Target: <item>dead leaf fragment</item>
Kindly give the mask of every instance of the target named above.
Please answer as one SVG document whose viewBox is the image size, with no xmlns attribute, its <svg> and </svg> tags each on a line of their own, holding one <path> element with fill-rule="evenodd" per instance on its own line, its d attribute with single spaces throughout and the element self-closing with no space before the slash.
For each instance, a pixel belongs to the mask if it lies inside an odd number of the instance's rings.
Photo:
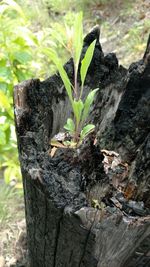
<svg viewBox="0 0 150 267">
<path fill-rule="evenodd" d="M 103 163 L 105 172 L 109 177 L 112 182 L 113 186 L 117 189 L 121 190 L 122 191 L 125 186 L 124 181 L 127 178 L 129 169 L 128 166 L 128 164 L 124 162 L 122 162 L 120 155 L 116 152 L 115 151 L 111 151 L 103 149 L 103 150 L 100 151 L 103 153 L 104 158 Z"/>
<path fill-rule="evenodd" d="M 60 142 L 56 140 L 52 139 L 51 138 L 51 143 L 50 141 L 51 146 L 62 148 L 65 148 L 65 146 Z"/>
<path fill-rule="evenodd" d="M 101 152 L 109 156 L 113 156 L 118 157 L 119 155 L 117 152 L 113 151 L 111 151 L 103 149 L 102 151 L 101 149 Z"/>
<path fill-rule="evenodd" d="M 51 150 L 50 154 L 51 158 L 54 157 L 55 154 L 57 150 L 57 147 L 53 147 Z"/>
</svg>

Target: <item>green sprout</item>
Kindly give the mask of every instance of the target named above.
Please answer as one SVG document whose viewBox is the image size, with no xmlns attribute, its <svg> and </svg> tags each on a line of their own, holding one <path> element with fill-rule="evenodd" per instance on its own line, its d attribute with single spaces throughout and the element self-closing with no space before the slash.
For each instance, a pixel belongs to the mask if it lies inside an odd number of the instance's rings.
<svg viewBox="0 0 150 267">
<path fill-rule="evenodd" d="M 49 48 L 49 56 L 56 66 L 59 72 L 61 78 L 63 82 L 71 104 L 74 116 L 74 119 L 70 118 L 67 119 L 67 122 L 64 127 L 72 137 L 72 141 L 66 143 L 70 146 L 74 146 L 76 147 L 81 144 L 85 137 L 94 130 L 95 126 L 93 124 L 89 124 L 85 125 L 88 115 L 96 93 L 99 89 L 95 89 L 90 92 L 89 93 L 84 101 L 82 99 L 84 84 L 88 69 L 90 65 L 93 56 L 96 40 L 91 43 L 87 49 L 84 57 L 81 62 L 80 73 L 81 80 L 81 84 L 80 89 L 77 80 L 79 69 L 79 65 L 81 58 L 81 54 L 83 46 L 83 34 L 82 17 L 82 13 L 77 13 L 71 37 L 69 41 L 69 51 L 73 60 L 74 68 L 74 85 L 72 85 L 60 59 L 55 51 Z"/>
</svg>

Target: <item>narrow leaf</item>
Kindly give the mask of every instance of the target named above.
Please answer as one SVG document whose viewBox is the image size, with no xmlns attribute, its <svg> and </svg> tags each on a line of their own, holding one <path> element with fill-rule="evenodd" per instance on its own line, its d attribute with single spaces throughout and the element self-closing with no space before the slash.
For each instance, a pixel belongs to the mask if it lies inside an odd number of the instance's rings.
<svg viewBox="0 0 150 267">
<path fill-rule="evenodd" d="M 90 109 L 91 106 L 94 100 L 94 99 L 96 92 L 100 89 L 98 88 L 93 90 L 88 94 L 88 95 L 86 99 L 84 104 L 84 108 L 83 112 L 82 119 L 81 123 L 83 124 L 87 117 L 89 113 Z"/>
<path fill-rule="evenodd" d="M 86 75 L 92 59 L 94 51 L 96 40 L 94 40 L 90 45 L 86 51 L 85 55 L 81 63 L 81 67 L 80 71 L 82 86 L 83 87 Z"/>
<path fill-rule="evenodd" d="M 83 17 L 82 12 L 81 12 L 77 14 L 75 19 L 74 28 L 74 34 L 73 43 L 74 55 L 74 59 L 76 67 L 77 69 L 78 67 L 79 62 L 82 49 L 83 45 L 83 32 L 82 17 Z"/>
<path fill-rule="evenodd" d="M 51 139 L 51 143 L 50 141 L 51 146 L 56 147 L 58 147 L 63 148 L 64 146 L 62 143 L 56 140 Z"/>
<path fill-rule="evenodd" d="M 48 48 L 44 50 L 46 53 L 54 63 L 56 66 L 58 70 L 60 75 L 63 82 L 68 95 L 71 102 L 72 103 L 73 103 L 73 99 L 72 94 L 71 84 L 68 76 L 65 70 L 61 61 L 55 51 L 49 48 Z"/>
<path fill-rule="evenodd" d="M 79 101 L 74 100 L 73 103 L 73 109 L 76 120 L 77 126 L 77 128 L 81 119 L 82 112 L 84 107 L 84 105 L 82 101 L 83 100 L 77 100 Z"/>
</svg>

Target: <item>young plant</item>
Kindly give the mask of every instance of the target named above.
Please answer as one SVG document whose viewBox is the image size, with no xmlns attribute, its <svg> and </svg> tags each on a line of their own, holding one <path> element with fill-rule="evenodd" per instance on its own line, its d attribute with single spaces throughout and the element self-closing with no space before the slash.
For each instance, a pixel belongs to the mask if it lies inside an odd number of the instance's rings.
<svg viewBox="0 0 150 267">
<path fill-rule="evenodd" d="M 81 58 L 81 54 L 83 46 L 83 34 L 82 17 L 82 13 L 78 13 L 75 20 L 73 31 L 73 35 L 69 41 L 69 49 L 72 59 L 73 57 L 74 71 L 74 85 L 72 85 L 60 59 L 55 51 L 51 49 L 49 49 L 48 53 L 50 57 L 55 64 L 63 81 L 66 90 L 71 104 L 74 116 L 74 119 L 70 118 L 67 119 L 67 123 L 63 126 L 69 133 L 72 137 L 72 141 L 67 144 L 73 146 L 78 146 L 89 133 L 94 130 L 95 126 L 93 124 L 89 124 L 85 125 L 85 122 L 87 118 L 96 93 L 98 90 L 98 88 L 93 90 L 89 93 L 84 101 L 82 99 L 85 79 L 87 74 L 87 72 L 93 56 L 96 40 L 93 41 L 87 49 L 84 57 L 81 62 L 80 72 L 81 80 L 81 87 L 79 88 L 77 80 L 78 73 L 79 69 L 79 65 Z"/>
</svg>

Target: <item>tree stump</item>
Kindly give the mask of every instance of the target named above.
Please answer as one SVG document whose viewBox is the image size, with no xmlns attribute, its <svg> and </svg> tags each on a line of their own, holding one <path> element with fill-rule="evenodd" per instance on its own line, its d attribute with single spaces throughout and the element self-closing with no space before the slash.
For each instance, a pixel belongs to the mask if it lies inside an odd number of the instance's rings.
<svg viewBox="0 0 150 267">
<path fill-rule="evenodd" d="M 28 253 L 29 267 L 139 267 L 150 267 L 150 174 L 150 78 L 150 38 L 143 58 L 138 62 L 131 64 L 128 70 L 118 64 L 117 56 L 113 52 L 105 56 L 99 42 L 99 30 L 96 26 L 84 39 L 83 54 L 93 40 L 97 39 L 94 55 L 86 78 L 85 95 L 92 89 L 100 87 L 88 119 L 96 125 L 96 133 L 94 137 L 90 136 L 82 145 L 79 154 L 70 149 L 57 149 L 55 156 L 51 157 L 50 139 L 56 134 L 61 132 L 66 121 L 71 114 L 71 107 L 61 79 L 58 73 L 42 82 L 38 79 L 28 80 L 14 87 L 14 102 L 15 118 L 19 155 L 23 180 L 27 229 Z M 109 167 L 106 171 L 103 161 L 105 154 L 107 159 L 111 158 L 111 149 L 117 158 L 119 153 L 121 160 L 120 166 L 126 170 L 126 175 L 122 177 L 120 173 L 120 167 L 118 173 Z M 73 80 L 73 68 L 72 59 L 64 66 L 71 80 Z"/>
</svg>

